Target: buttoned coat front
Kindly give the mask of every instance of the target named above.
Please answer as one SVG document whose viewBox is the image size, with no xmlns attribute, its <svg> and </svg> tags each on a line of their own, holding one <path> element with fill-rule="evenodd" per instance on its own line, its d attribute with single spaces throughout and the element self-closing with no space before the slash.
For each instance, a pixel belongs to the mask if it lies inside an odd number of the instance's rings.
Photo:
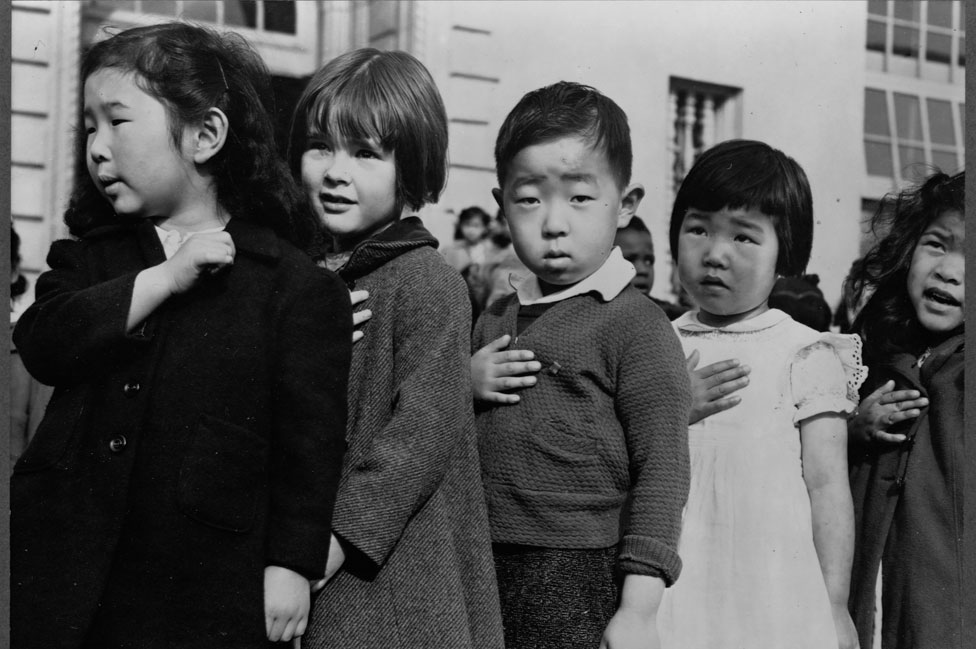
<svg viewBox="0 0 976 649">
<path fill-rule="evenodd" d="M 264 647 L 263 574 L 266 565 L 281 565 L 313 578 L 323 573 L 344 442 L 347 379 L 351 353 L 351 310 L 347 291 L 335 275 L 317 267 L 304 254 L 265 228 L 232 218 L 227 227 L 237 250 L 234 265 L 201 280 L 189 291 L 166 300 L 136 330 L 126 333 L 126 320 L 137 272 L 166 260 L 157 235 L 150 221 L 99 229 L 80 241 L 56 241 L 47 260 L 52 270 L 39 278 L 36 301 L 21 318 L 14 335 L 29 371 L 57 388 L 34 440 L 15 467 L 11 491 L 12 619 L 13 646 L 68 649 L 81 646 L 94 621 L 97 638 L 127 638 L 126 647 Z"/>
</svg>

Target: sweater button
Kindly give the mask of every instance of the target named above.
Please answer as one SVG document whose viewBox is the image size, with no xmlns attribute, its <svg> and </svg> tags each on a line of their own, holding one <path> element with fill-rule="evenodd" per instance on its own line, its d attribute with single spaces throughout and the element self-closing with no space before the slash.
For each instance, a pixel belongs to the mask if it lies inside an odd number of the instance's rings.
<svg viewBox="0 0 976 649">
<path fill-rule="evenodd" d="M 138 382 L 130 381 L 125 384 L 123 388 L 123 392 L 126 397 L 134 397 L 141 390 L 141 386 Z"/>
<path fill-rule="evenodd" d="M 114 453 L 119 453 L 125 448 L 127 444 L 127 440 L 122 434 L 111 439 L 109 443 L 109 449 Z"/>
</svg>

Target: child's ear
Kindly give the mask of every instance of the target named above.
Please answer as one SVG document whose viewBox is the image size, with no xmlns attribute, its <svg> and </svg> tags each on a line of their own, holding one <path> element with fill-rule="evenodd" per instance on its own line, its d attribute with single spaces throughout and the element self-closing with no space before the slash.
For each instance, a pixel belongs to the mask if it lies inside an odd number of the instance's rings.
<svg viewBox="0 0 976 649">
<path fill-rule="evenodd" d="M 500 210 L 504 213 L 503 194 L 501 188 L 493 188 L 491 191 L 493 197 Z"/>
<path fill-rule="evenodd" d="M 215 156 L 222 148 L 225 142 L 229 128 L 229 122 L 226 116 L 219 108 L 211 107 L 206 113 L 202 121 L 192 132 L 193 139 L 191 152 L 195 164 L 205 164 Z"/>
<path fill-rule="evenodd" d="M 618 217 L 617 228 L 625 227 L 636 214 L 639 205 L 644 196 L 645 191 L 642 185 L 635 183 L 625 188 L 622 197 Z"/>
</svg>

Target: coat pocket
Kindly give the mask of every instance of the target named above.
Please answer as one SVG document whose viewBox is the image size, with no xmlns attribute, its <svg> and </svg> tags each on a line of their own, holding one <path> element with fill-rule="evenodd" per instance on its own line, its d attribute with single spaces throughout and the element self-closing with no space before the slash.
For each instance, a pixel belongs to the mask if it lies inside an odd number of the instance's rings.
<svg viewBox="0 0 976 649">
<path fill-rule="evenodd" d="M 36 433 L 16 463 L 13 472 L 17 474 L 26 474 L 54 468 L 67 470 L 72 458 L 72 454 L 81 442 L 87 423 L 86 403 L 88 391 L 83 387 L 78 386 L 68 389 L 55 391 Z"/>
<path fill-rule="evenodd" d="M 252 430 L 205 414 L 194 431 L 181 465 L 177 497 L 180 508 L 185 515 L 197 521 L 219 529 L 241 533 L 249 531 L 254 525 L 259 504 L 264 501 L 267 477 L 266 473 L 268 442 Z"/>
</svg>

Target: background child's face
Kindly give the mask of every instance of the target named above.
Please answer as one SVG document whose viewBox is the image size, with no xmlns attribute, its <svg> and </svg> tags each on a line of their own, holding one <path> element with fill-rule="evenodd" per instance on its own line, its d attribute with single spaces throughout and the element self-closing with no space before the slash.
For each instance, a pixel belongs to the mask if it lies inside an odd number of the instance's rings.
<svg viewBox="0 0 976 649">
<path fill-rule="evenodd" d="M 487 229 L 483 221 L 480 216 L 474 216 L 468 218 L 462 223 L 460 227 L 463 238 L 469 244 L 475 244 L 482 240 L 487 235 Z"/>
<path fill-rule="evenodd" d="M 396 165 L 393 151 L 384 149 L 376 142 L 369 140 L 337 140 L 323 134 L 309 135 L 301 162 L 302 183 L 313 209 L 323 225 L 343 250 L 349 250 L 361 241 L 384 229 L 397 220 L 400 215 L 396 211 Z"/>
<path fill-rule="evenodd" d="M 162 103 L 139 88 L 133 74 L 114 68 L 102 68 L 90 75 L 84 84 L 84 125 L 87 133 L 86 154 L 87 168 L 99 192 L 111 203 L 118 214 L 145 217 L 171 217 L 189 209 L 195 187 L 191 181 L 192 160 L 174 146 L 167 111 Z"/>
<path fill-rule="evenodd" d="M 690 208 L 683 219 L 678 239 L 678 266 L 681 283 L 698 305 L 702 322 L 715 326 L 720 326 L 749 318 L 767 310 L 767 301 L 776 279 L 776 267 L 779 245 L 772 218 L 755 209 L 726 209 L 710 212 Z"/>
<path fill-rule="evenodd" d="M 923 327 L 932 333 L 946 333 L 963 324 L 965 311 L 964 300 L 965 290 L 964 281 L 965 265 L 964 250 L 965 226 L 964 216 L 958 211 L 952 210 L 943 213 L 931 222 L 915 245 L 907 280 L 907 288 L 910 300 Z"/>
<path fill-rule="evenodd" d="M 624 191 L 618 186 L 603 152 L 595 149 L 583 138 L 569 137 L 527 147 L 519 152 L 511 162 L 504 188 L 494 191 L 496 199 L 503 208 L 511 231 L 515 251 L 523 263 L 541 280 L 554 285 L 570 285 L 580 281 L 598 269 L 610 254 L 617 225 L 628 220 L 636 204 L 628 210 L 623 207 Z"/>
<path fill-rule="evenodd" d="M 630 284 L 647 295 L 653 286 L 654 278 L 654 264 L 655 258 L 651 234 L 629 229 L 617 230 L 614 240 L 614 244 L 620 247 L 624 258 L 635 266 L 636 274 Z"/>
</svg>

